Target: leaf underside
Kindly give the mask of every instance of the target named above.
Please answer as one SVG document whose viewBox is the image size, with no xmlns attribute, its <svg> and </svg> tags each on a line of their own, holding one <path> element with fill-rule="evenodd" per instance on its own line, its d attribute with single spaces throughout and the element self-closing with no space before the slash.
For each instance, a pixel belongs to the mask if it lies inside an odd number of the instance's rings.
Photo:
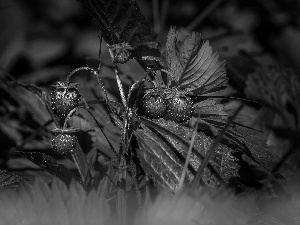
<svg viewBox="0 0 300 225">
<path fill-rule="evenodd" d="M 139 145 L 140 149 L 138 152 L 143 168 L 154 180 L 160 187 L 167 187 L 173 190 L 175 190 L 178 186 L 188 149 L 190 140 L 193 133 L 193 129 L 188 128 L 181 126 L 176 123 L 162 119 L 160 119 L 156 124 L 157 126 L 155 130 L 142 125 L 143 129 L 137 130 L 135 132 Z M 221 144 L 210 161 L 210 164 L 225 182 L 232 177 L 236 177 L 239 168 L 235 161 L 236 159 L 230 154 L 231 149 Z M 201 159 L 200 155 L 205 156 L 206 152 L 209 148 L 213 140 L 202 133 L 198 133 L 195 140 L 193 152 L 190 159 L 187 176 L 190 183 L 193 179 L 196 171 L 201 164 Z M 205 169 L 204 175 L 202 179 L 204 185 L 214 189 L 219 185 L 219 182 L 209 169 Z M 182 139 L 180 140 L 175 138 L 174 135 L 170 135 L 163 130 L 168 130 Z M 159 129 L 159 127 L 163 127 L 165 129 Z"/>
<path fill-rule="evenodd" d="M 152 39 L 150 29 L 146 23 L 145 20 L 140 11 L 137 1 L 127 0 L 79 0 L 87 10 L 94 20 L 96 24 L 100 30 L 105 41 L 110 45 L 124 42 L 129 44 L 135 46 L 146 41 L 150 41 Z"/>
<path fill-rule="evenodd" d="M 169 32 L 166 47 L 167 45 L 167 62 L 169 74 L 169 87 L 177 87 L 191 92 L 196 95 L 212 93 L 226 87 L 227 79 L 225 65 L 225 61 L 220 61 L 218 52 L 214 53 L 208 41 L 203 42 L 203 39 L 199 33 L 193 32 L 191 36 L 186 37 L 183 42 L 178 41 L 178 32 L 175 28 L 171 28 Z"/>
<path fill-rule="evenodd" d="M 44 153 L 38 152 L 31 152 L 19 151 L 14 153 L 17 154 L 27 158 L 27 159 L 31 161 L 43 169 L 62 180 L 65 184 L 69 185 L 74 177 L 72 173 L 62 165 L 58 163 L 55 159 L 48 155 Z"/>
</svg>

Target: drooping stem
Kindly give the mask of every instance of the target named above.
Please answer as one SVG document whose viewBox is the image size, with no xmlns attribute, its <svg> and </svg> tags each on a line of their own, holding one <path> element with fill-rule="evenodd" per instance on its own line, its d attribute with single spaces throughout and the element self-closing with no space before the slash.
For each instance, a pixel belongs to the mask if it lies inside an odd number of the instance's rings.
<svg viewBox="0 0 300 225">
<path fill-rule="evenodd" d="M 80 71 L 87 71 L 91 72 L 94 70 L 89 67 L 80 67 L 78 68 L 77 68 L 70 72 L 66 78 L 66 79 L 65 83 L 68 84 L 70 83 L 70 80 L 73 75 Z"/>
</svg>

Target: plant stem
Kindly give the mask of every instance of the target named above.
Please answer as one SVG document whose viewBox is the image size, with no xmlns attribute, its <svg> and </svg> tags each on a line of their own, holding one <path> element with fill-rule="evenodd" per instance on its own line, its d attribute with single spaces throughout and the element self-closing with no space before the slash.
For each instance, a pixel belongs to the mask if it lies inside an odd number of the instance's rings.
<svg viewBox="0 0 300 225">
<path fill-rule="evenodd" d="M 112 60 L 114 72 L 115 72 L 117 84 L 119 89 L 119 91 L 122 101 L 124 107 L 127 108 L 127 103 L 124 90 L 123 87 L 120 77 L 118 69 L 118 65 L 116 64 L 114 59 L 114 55 L 109 45 L 108 44 L 108 49 Z"/>
<path fill-rule="evenodd" d="M 125 157 L 122 155 L 120 159 L 119 169 L 118 173 L 119 175 L 117 187 L 118 187 L 117 194 L 117 221 L 117 225 L 126 225 L 126 170 L 124 169 L 126 165 Z"/>
</svg>

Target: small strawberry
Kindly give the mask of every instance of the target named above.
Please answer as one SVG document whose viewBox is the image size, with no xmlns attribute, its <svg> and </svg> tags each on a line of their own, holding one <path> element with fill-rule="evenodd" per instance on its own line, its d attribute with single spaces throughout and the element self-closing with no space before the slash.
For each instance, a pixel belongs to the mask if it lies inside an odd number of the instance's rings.
<svg viewBox="0 0 300 225">
<path fill-rule="evenodd" d="M 78 107 L 81 99 L 81 96 L 78 89 L 77 90 L 76 84 L 70 84 L 63 82 L 58 82 L 54 85 L 54 89 L 50 94 L 51 100 L 51 104 L 50 104 L 53 111 L 59 118 L 64 119 L 65 119 L 71 110 Z"/>
<path fill-rule="evenodd" d="M 188 121 L 192 116 L 194 112 L 194 108 L 192 99 L 189 97 L 185 95 L 183 95 L 177 94 L 168 100 L 167 108 L 167 112 L 171 119 L 179 123 L 184 123 Z"/>
<path fill-rule="evenodd" d="M 152 119 L 156 119 L 161 118 L 166 116 L 167 112 L 167 106 L 166 101 L 163 97 L 161 92 L 156 90 L 151 90 L 150 92 L 146 93 L 146 94 L 143 99 L 143 110 L 146 116 Z"/>
<path fill-rule="evenodd" d="M 58 130 L 54 130 L 55 134 L 54 138 L 52 140 L 52 147 L 54 151 L 64 156 L 68 156 L 69 155 L 75 150 L 77 143 L 77 138 L 73 130 L 69 129 L 70 130 L 64 130 L 56 129 Z"/>
<path fill-rule="evenodd" d="M 134 48 L 127 43 L 118 43 L 120 44 L 115 44 L 110 46 L 110 48 L 112 51 L 114 58 L 115 62 L 118 63 L 124 64 L 125 63 L 130 59 L 131 55 L 131 51 Z"/>
</svg>

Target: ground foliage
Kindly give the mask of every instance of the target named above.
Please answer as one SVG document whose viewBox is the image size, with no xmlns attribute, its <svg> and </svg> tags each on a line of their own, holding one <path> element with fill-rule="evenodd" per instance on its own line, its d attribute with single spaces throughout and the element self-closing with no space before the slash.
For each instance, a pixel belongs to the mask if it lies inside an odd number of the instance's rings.
<svg viewBox="0 0 300 225">
<path fill-rule="evenodd" d="M 31 8 L 16 0 L 11 8 L 8 3 L 1 8 L 5 19 L 1 22 L 8 30 L 7 36 L 0 35 L 2 42 L 8 45 L 0 53 L 1 70 L 0 79 L 0 108 L 1 162 L 0 189 L 15 189 L 20 181 L 26 183 L 38 176 L 49 182 L 55 176 L 74 189 L 74 183 L 78 182 L 87 193 L 94 189 L 98 196 L 105 196 L 111 204 L 118 202 L 119 193 L 136 193 L 135 205 L 142 205 L 152 184 L 159 189 L 167 189 L 176 192 L 181 185 L 182 171 L 186 170 L 185 187 L 192 183 L 197 174 L 202 174 L 198 188 L 208 188 L 210 192 L 218 192 L 220 187 L 232 187 L 235 192 L 250 196 L 257 201 L 255 213 L 259 218 L 251 224 L 292 224 L 300 208 L 295 188 L 299 178 L 299 155 L 300 83 L 298 70 L 285 67 L 299 67 L 298 56 L 291 45 L 299 39 L 298 25 L 293 23 L 299 16 L 292 12 L 299 7 L 294 0 L 287 1 L 285 5 L 274 0 L 272 5 L 256 1 L 243 4 L 237 1 L 223 2 L 196 23 L 186 14 L 180 22 L 176 19 L 181 12 L 180 6 L 199 8 L 203 16 L 210 2 L 200 3 L 175 1 L 174 5 L 163 3 L 157 6 L 153 0 L 154 24 L 148 23 L 151 19 L 147 13 L 148 1 L 122 1 L 92 0 L 66 1 L 65 5 L 56 1 L 47 4 L 45 15 L 41 13 L 42 4 L 34 1 Z M 54 127 L 63 128 L 51 110 L 49 101 L 50 85 L 57 81 L 64 81 L 70 71 L 81 66 L 86 68 L 72 77 L 84 99 L 66 124 L 67 128 L 76 128 L 78 144 L 72 156 L 63 157 L 52 150 L 50 145 Z M 174 122 L 170 115 L 157 119 L 146 118 L 139 110 L 144 93 L 154 88 L 160 90 L 166 100 L 176 97 L 189 97 L 193 100 L 194 114 L 187 123 Z M 211 221 L 209 214 L 215 210 L 223 217 L 222 211 L 227 207 L 218 208 L 205 193 L 195 195 L 214 209 L 207 214 L 208 221 L 217 224 L 221 221 Z M 152 212 L 156 215 L 155 202 L 153 207 L 150 202 L 142 215 Z M 244 104 L 243 108 L 229 125 L 230 120 L 239 104 Z M 11 24 L 7 22 L 15 9 L 18 13 Z M 24 12 L 32 9 L 39 21 Z M 207 160 L 208 164 L 201 173 L 200 166 Z M 165 201 L 161 206 L 171 200 L 161 193 Z M 178 198 L 190 198 L 190 195 L 180 194 Z M 35 181 L 35 188 L 46 185 Z M 156 16 L 157 10 L 161 12 L 158 24 Z M 266 16 L 266 21 L 258 22 L 262 15 Z M 95 29 L 89 18 L 93 20 L 99 30 Z M 286 213 L 279 213 L 281 208 L 286 208 Z M 188 199 L 186 204 L 197 204 Z M 40 35 L 29 35 L 33 31 Z M 277 32 L 278 39 L 271 33 Z M 255 7 L 260 10 L 254 11 L 250 8 Z M 189 164 L 185 165 L 188 156 Z M 11 35 L 17 38 L 7 38 Z M 13 28 L 18 31 L 15 35 Z"/>
</svg>

